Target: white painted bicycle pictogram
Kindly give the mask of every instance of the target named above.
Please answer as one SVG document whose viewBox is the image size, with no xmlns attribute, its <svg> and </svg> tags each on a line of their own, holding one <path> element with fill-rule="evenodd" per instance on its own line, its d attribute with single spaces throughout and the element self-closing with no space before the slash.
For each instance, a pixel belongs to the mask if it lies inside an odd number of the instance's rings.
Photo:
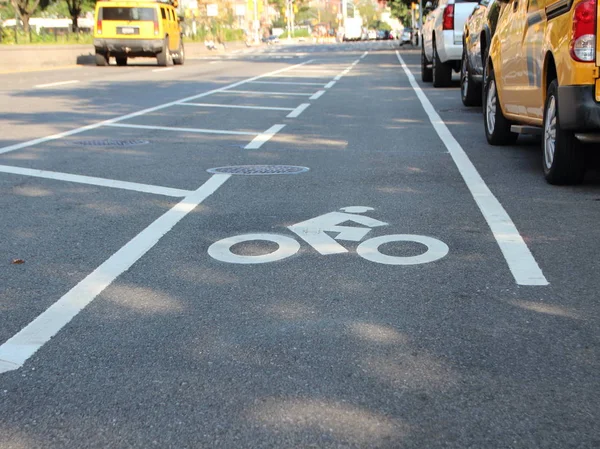
<svg viewBox="0 0 600 449">
<path fill-rule="evenodd" d="M 347 253 L 348 249 L 337 241 L 363 242 L 357 246 L 356 251 L 359 256 L 372 262 L 389 265 L 412 265 L 428 263 L 441 259 L 448 254 L 449 248 L 445 243 L 435 238 L 412 234 L 395 234 L 379 236 L 362 241 L 372 229 L 389 224 L 360 214 L 374 210 L 372 207 L 352 206 L 339 209 L 344 212 L 335 211 L 289 226 L 287 228 L 323 255 Z M 208 250 L 208 254 L 215 259 L 223 262 L 239 264 L 255 264 L 279 261 L 296 254 L 300 248 L 300 243 L 294 238 L 280 234 L 266 233 L 251 233 L 226 238 L 213 243 Z M 393 242 L 410 242 L 422 244 L 427 248 L 423 254 L 409 256 L 393 256 L 382 253 L 379 249 L 382 245 Z M 233 253 L 231 249 L 234 245 L 253 241 L 264 241 L 276 243 L 278 248 L 270 253 L 259 255 L 242 255 Z M 348 222 L 353 222 L 363 227 L 341 225 Z"/>
</svg>

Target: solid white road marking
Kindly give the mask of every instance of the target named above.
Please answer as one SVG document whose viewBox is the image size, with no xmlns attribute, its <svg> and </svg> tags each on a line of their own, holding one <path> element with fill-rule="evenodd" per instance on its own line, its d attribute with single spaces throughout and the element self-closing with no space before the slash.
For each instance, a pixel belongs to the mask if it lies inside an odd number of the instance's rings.
<svg viewBox="0 0 600 449">
<path fill-rule="evenodd" d="M 253 77 L 219 88 L 211 90 L 206 92 L 145 109 L 104 121 L 48 136 L 0 148 L 0 154 L 2 154 L 54 140 L 91 130 L 110 124 L 116 123 L 170 107 L 182 102 L 191 101 L 243 85 L 250 82 L 264 78 L 274 76 L 315 61 L 309 60 L 304 62 L 288 67 Z"/>
<path fill-rule="evenodd" d="M 431 237 L 417 235 L 397 234 L 377 237 L 369 239 L 359 244 L 356 250 L 358 255 L 372 262 L 389 265 L 412 265 L 428 263 L 441 259 L 448 254 L 449 250 L 448 246 L 439 240 Z M 427 250 L 422 254 L 415 256 L 391 256 L 383 254 L 379 251 L 379 247 L 384 244 L 393 242 L 415 242 L 426 246 Z"/>
<path fill-rule="evenodd" d="M 81 82 L 78 80 L 70 80 L 68 81 L 55 82 L 53 83 L 35 85 L 34 87 L 37 88 L 42 88 L 59 86 L 73 84 Z"/>
<path fill-rule="evenodd" d="M 107 124 L 104 126 L 111 127 L 129 128 L 136 129 L 163 130 L 168 131 L 174 131 L 196 133 L 212 134 L 235 135 L 256 135 L 256 132 L 249 132 L 231 131 L 223 130 L 188 128 L 169 127 L 140 125 L 117 123 L 113 123 L 111 124 Z"/>
<path fill-rule="evenodd" d="M 286 126 L 283 124 L 276 124 L 267 130 L 263 133 L 255 137 L 250 143 L 245 146 L 245 149 L 257 149 L 259 148 L 276 134 Z"/>
<path fill-rule="evenodd" d="M 288 85 L 293 85 L 312 86 L 323 86 L 323 83 L 298 82 L 291 82 L 271 81 L 253 81 L 252 84 L 267 84 Z"/>
<path fill-rule="evenodd" d="M 325 92 L 325 90 L 320 90 L 312 95 L 309 99 L 310 100 L 315 100 L 321 97 Z"/>
<path fill-rule="evenodd" d="M 339 81 L 342 77 L 342 75 L 341 74 L 337 75 L 334 79 L 334 81 Z"/>
<path fill-rule="evenodd" d="M 324 86 L 325 89 L 328 89 L 332 87 L 336 84 L 336 83 L 335 79 L 334 81 L 331 81 Z"/>
<path fill-rule="evenodd" d="M 367 51 L 361 55 L 360 58 L 360 59 L 364 59 L 368 54 L 369 52 Z"/>
<path fill-rule="evenodd" d="M 234 90 L 227 90 L 221 93 L 247 94 L 256 95 L 274 95 L 297 96 L 309 96 L 313 94 L 291 92 L 278 92 L 258 91 L 254 91 Z"/>
<path fill-rule="evenodd" d="M 305 110 L 310 106 L 310 103 L 304 103 L 300 105 L 290 113 L 287 116 L 287 118 L 295 118 L 297 117 Z"/>
<path fill-rule="evenodd" d="M 295 108 L 277 107 L 251 106 L 237 105 L 226 105 L 206 103 L 179 103 L 178 106 L 186 106 L 207 107 L 222 108 L 245 109 L 265 110 L 284 111 L 293 111 Z"/>
<path fill-rule="evenodd" d="M 231 175 L 218 174 L 213 176 L 198 189 L 188 195 L 176 205 L 156 220 L 108 259 L 67 293 L 20 331 L 0 346 L 0 373 L 11 371 L 19 368 L 40 348 L 54 336 L 82 310 L 101 293 L 119 276 L 128 269 L 154 246 L 167 233 L 182 219 L 218 189 Z"/>
<path fill-rule="evenodd" d="M 153 69 L 152 72 L 159 72 L 170 71 L 174 69 L 172 68 L 162 68 L 160 69 Z"/>
<path fill-rule="evenodd" d="M 246 234 L 227 238 L 218 241 L 212 244 L 208 249 L 208 254 L 215 259 L 222 262 L 240 264 L 255 264 L 272 262 L 281 260 L 297 253 L 300 248 L 300 244 L 294 239 L 286 236 L 275 234 Z M 274 251 L 268 254 L 252 256 L 238 255 L 231 252 L 231 248 L 233 245 L 250 241 L 268 241 L 278 244 L 278 248 Z"/>
<path fill-rule="evenodd" d="M 115 180 L 64 173 L 0 165 L 0 172 L 33 177 L 57 180 L 89 185 L 99 186 L 154 194 L 175 197 L 184 197 L 192 192 L 191 191 L 165 187 L 128 182 Z"/>
<path fill-rule="evenodd" d="M 548 285 L 548 282 L 539 266 L 510 217 L 501 204 L 488 187 L 463 149 L 442 120 L 427 97 L 417 83 L 413 75 L 398 52 L 396 50 L 397 57 L 413 88 L 439 137 L 448 150 L 480 210 L 488 224 L 499 246 L 517 285 Z"/>
</svg>

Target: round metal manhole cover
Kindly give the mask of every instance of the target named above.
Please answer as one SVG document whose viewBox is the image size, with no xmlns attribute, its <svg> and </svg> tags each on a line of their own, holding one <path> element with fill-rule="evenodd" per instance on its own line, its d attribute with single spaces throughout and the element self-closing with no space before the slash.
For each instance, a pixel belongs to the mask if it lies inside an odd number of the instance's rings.
<svg viewBox="0 0 600 449">
<path fill-rule="evenodd" d="M 105 139 L 103 140 L 90 140 L 78 141 L 74 143 L 77 145 L 87 146 L 102 147 L 120 147 L 131 146 L 144 145 L 150 142 L 146 140 L 136 139 L 119 140 L 109 139 Z"/>
<path fill-rule="evenodd" d="M 216 174 L 249 175 L 282 175 L 303 173 L 309 171 L 309 167 L 282 165 L 242 165 L 238 166 L 229 166 L 213 168 L 207 170 L 209 173 Z"/>
</svg>

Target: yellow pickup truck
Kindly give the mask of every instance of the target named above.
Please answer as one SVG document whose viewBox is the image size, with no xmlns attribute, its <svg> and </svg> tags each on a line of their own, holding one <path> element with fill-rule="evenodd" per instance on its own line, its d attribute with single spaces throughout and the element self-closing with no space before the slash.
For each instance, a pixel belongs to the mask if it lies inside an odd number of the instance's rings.
<svg viewBox="0 0 600 449">
<path fill-rule="evenodd" d="M 151 57 L 156 58 L 159 65 L 164 66 L 184 63 L 184 47 L 177 12 L 177 3 L 172 1 L 132 0 L 125 1 L 117 0 L 98 0 L 95 9 L 94 41 L 96 64 L 100 66 L 108 65 L 110 56 L 114 56 L 118 66 L 126 65 L 128 58 L 141 57 Z"/>
<path fill-rule="evenodd" d="M 485 131 L 488 142 L 493 145 L 509 144 L 515 141 L 520 133 L 542 135 L 543 172 L 548 182 L 554 184 L 575 184 L 583 181 L 586 168 L 586 151 L 600 148 L 600 42 L 598 38 L 600 23 L 600 11 L 597 0 L 499 0 L 502 5 L 497 27 L 490 46 L 489 56 L 485 64 L 483 109 Z"/>
</svg>

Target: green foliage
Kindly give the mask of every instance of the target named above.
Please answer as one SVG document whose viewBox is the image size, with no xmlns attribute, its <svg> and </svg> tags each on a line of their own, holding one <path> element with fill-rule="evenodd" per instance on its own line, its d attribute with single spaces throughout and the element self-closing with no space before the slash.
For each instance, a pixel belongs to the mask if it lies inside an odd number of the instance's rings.
<svg viewBox="0 0 600 449">
<path fill-rule="evenodd" d="M 15 30 L 12 28 L 4 28 L 0 30 L 1 44 L 15 45 L 16 44 L 43 44 L 54 45 L 58 44 L 63 45 L 84 45 L 93 43 L 93 36 L 88 33 L 75 33 L 68 32 L 55 33 L 57 34 L 42 31 L 38 33 L 32 28 L 30 33 L 28 34 L 19 29 L 15 40 Z"/>
<path fill-rule="evenodd" d="M 308 29 L 295 29 L 295 31 L 293 37 L 297 38 L 304 37 L 309 37 L 310 35 L 310 33 Z M 288 35 L 284 33 L 284 37 Z"/>
</svg>

